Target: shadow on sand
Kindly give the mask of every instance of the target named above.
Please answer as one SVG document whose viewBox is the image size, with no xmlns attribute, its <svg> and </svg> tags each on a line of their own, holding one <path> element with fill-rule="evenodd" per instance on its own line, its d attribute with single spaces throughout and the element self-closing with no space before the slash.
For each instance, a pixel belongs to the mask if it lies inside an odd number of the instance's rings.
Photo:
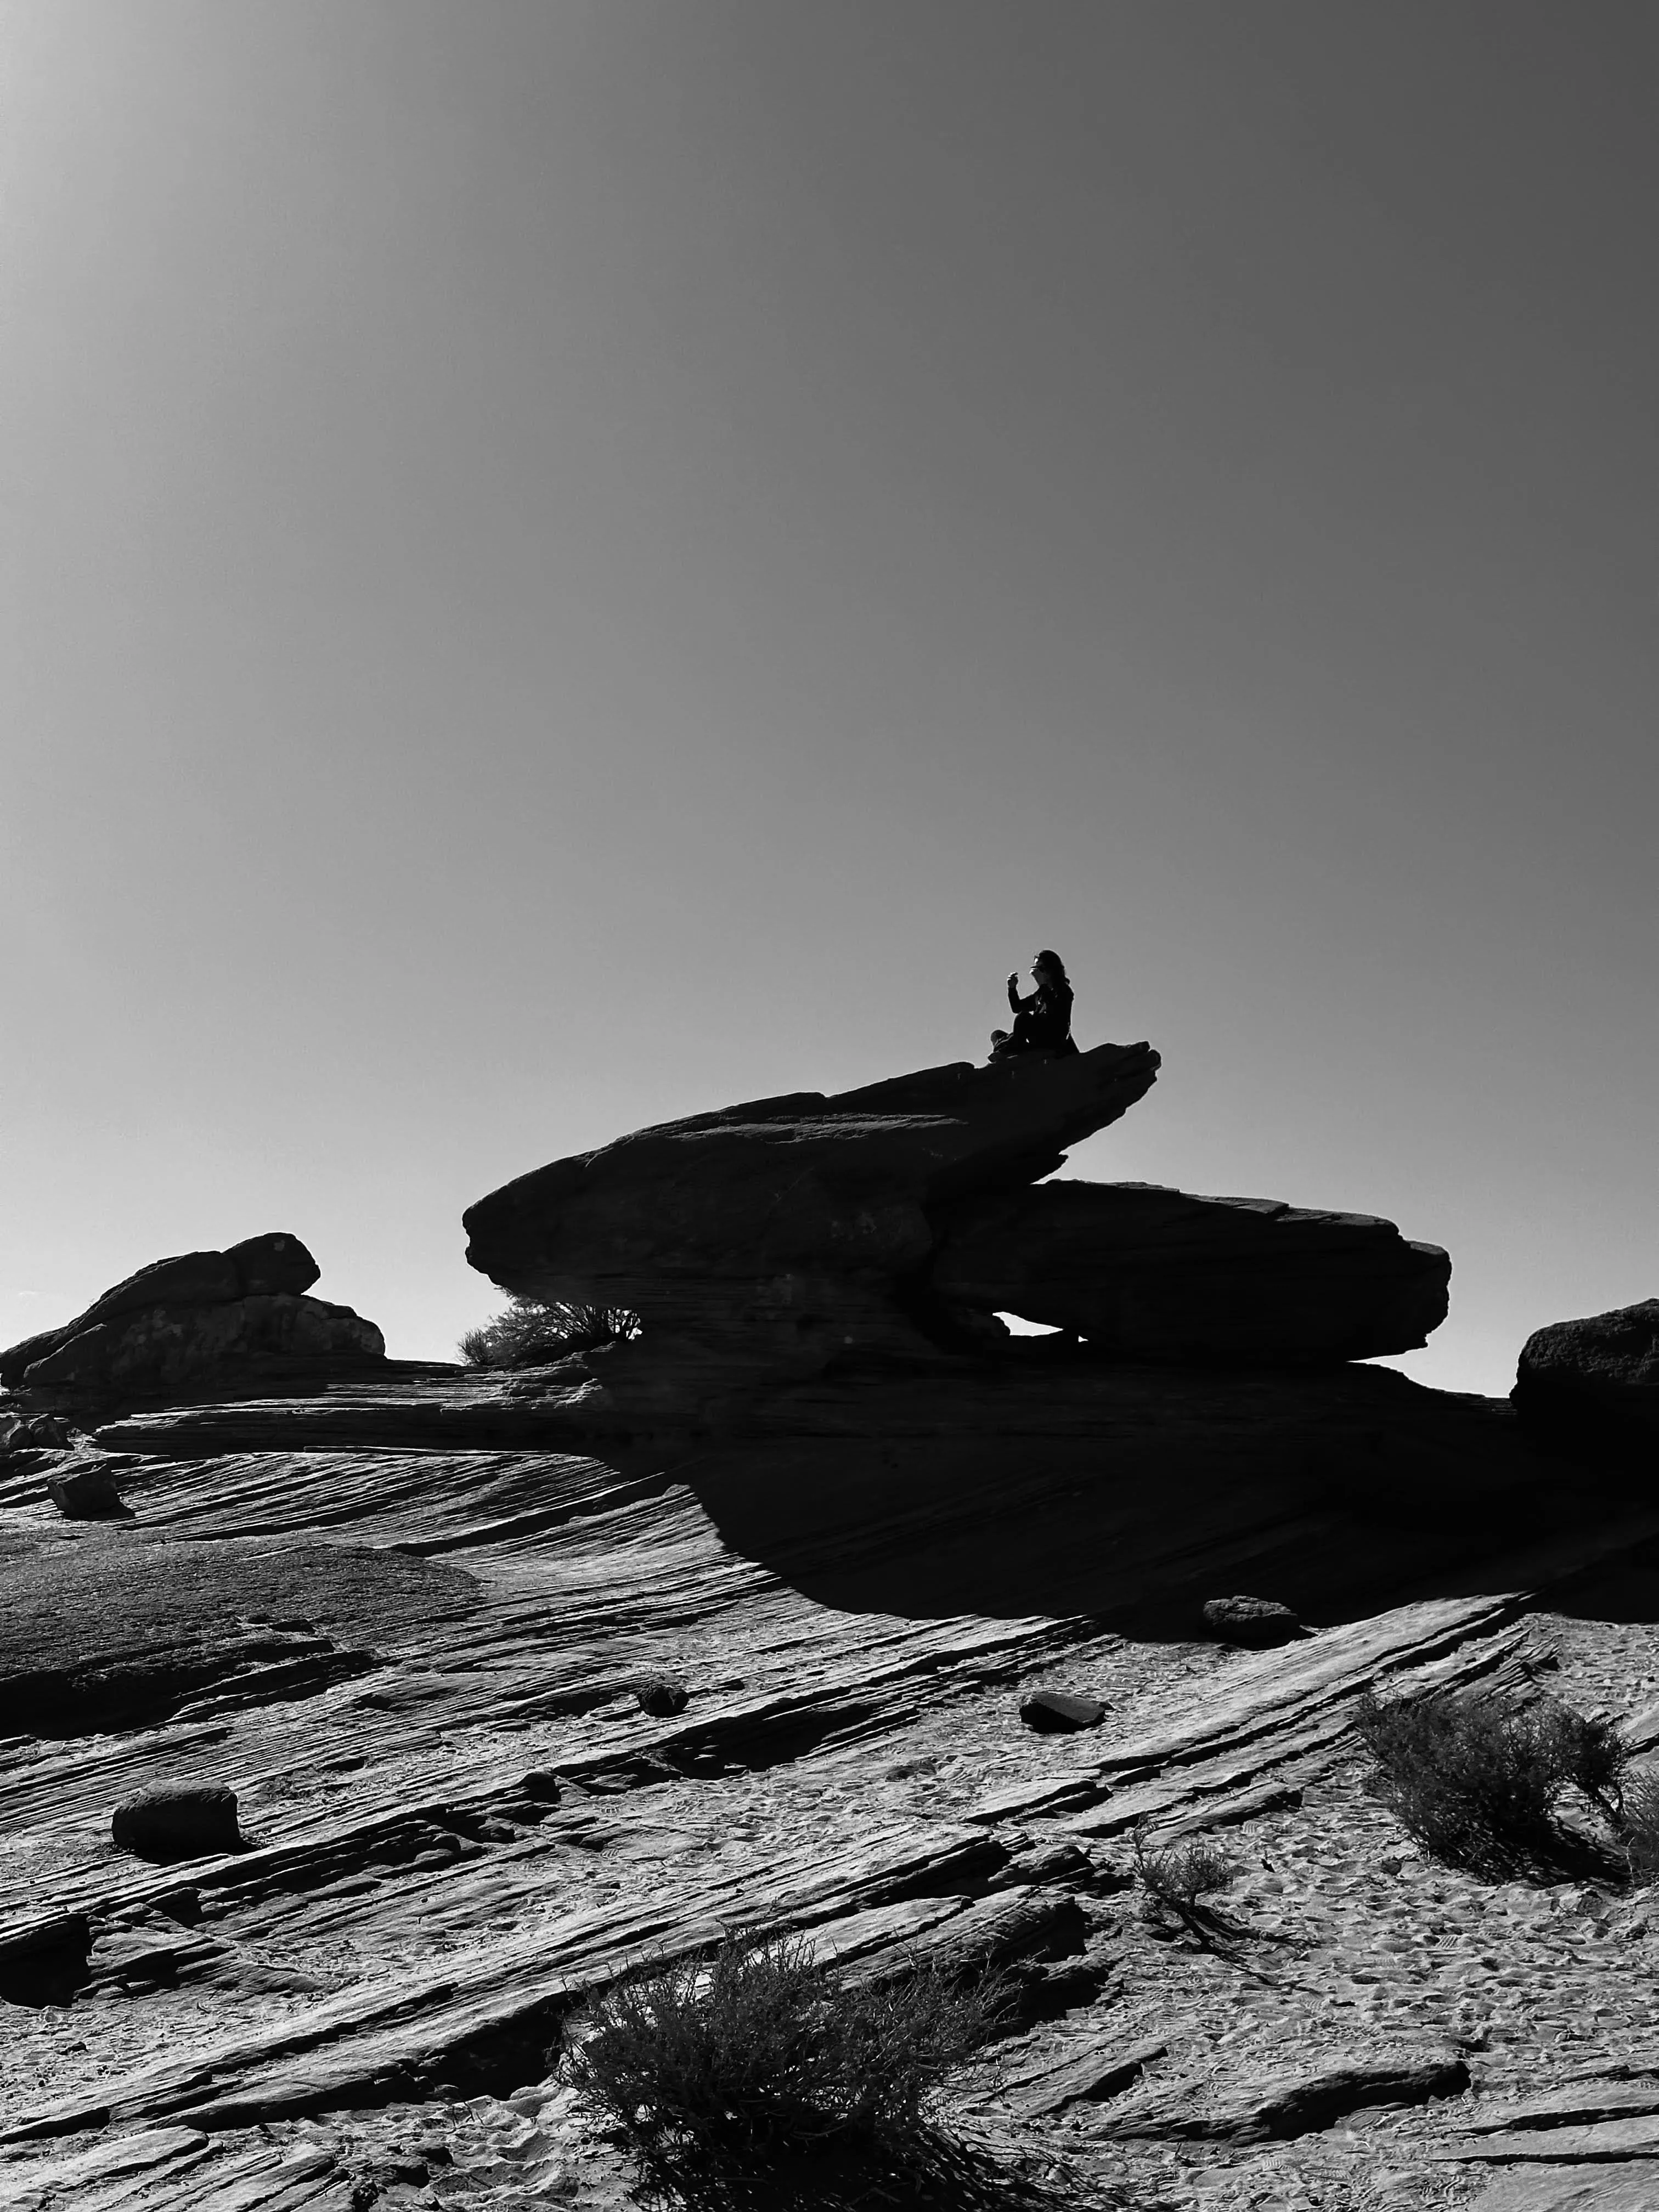
<svg viewBox="0 0 1659 2212">
<path fill-rule="evenodd" d="M 1024 2173 L 940 2130 L 929 2130 L 899 2149 L 854 2148 L 821 2152 L 747 2166 L 699 2160 L 653 2160 L 641 2166 L 635 2196 L 643 2212 L 879 2212 L 894 2206 L 930 2208 L 930 2212 L 1076 2212 L 1079 2199 L 1075 2178 L 1061 2186 Z M 1092 2188 L 1088 2201 L 1107 2212 L 1124 2200 Z"/>
</svg>

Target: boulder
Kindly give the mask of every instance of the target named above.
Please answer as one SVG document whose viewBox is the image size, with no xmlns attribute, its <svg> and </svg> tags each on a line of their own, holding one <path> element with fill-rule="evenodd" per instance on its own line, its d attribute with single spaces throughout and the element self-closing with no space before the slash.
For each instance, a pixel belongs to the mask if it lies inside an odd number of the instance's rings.
<svg viewBox="0 0 1659 2212">
<path fill-rule="evenodd" d="M 35 1393 L 116 1402 L 198 1388 L 222 1370 L 253 1382 L 278 1370 L 384 1358 L 380 1331 L 348 1308 L 302 1295 L 319 1274 L 315 1261 L 300 1239 L 283 1232 L 246 1240 L 226 1252 L 198 1252 L 158 1261 L 105 1292 L 75 1320 L 0 1352 L 0 1384 Z"/>
<path fill-rule="evenodd" d="M 706 1382 L 724 1366 L 733 1382 L 813 1375 L 851 1352 L 929 1358 L 958 1344 L 947 1317 L 920 1282 L 936 1240 L 929 1211 L 964 1197 L 1029 1184 L 1062 1164 L 1065 1146 L 1115 1121 L 1152 1086 L 1159 1056 L 1145 1042 L 1061 1057 L 1037 1053 L 992 1066 L 953 1064 L 833 1096 L 808 1092 L 757 1101 L 640 1132 L 596 1151 L 544 1166 L 481 1200 L 465 1213 L 469 1262 L 506 1291 L 541 1299 L 629 1308 L 642 1316 L 641 1342 L 587 1356 L 616 1368 L 662 1363 L 667 1346 L 696 1351 L 684 1368 Z"/>
<path fill-rule="evenodd" d="M 1646 1466 L 1659 1445 L 1659 1298 L 1601 1314 L 1553 1324 L 1533 1333 L 1522 1350 L 1511 1399 L 1528 1426 L 1557 1443 Z"/>
<path fill-rule="evenodd" d="M 690 1703 L 690 1691 L 684 1685 L 669 1678 L 658 1677 L 640 1684 L 635 1692 L 636 1701 L 641 1711 L 653 1717 L 670 1717 L 683 1712 Z"/>
<path fill-rule="evenodd" d="M 77 1464 L 73 1461 L 64 1462 L 47 1479 L 46 1486 L 49 1499 L 66 1519 L 93 1520 L 120 1517 L 125 1512 L 124 1502 L 116 1486 L 107 1459 L 102 1456 Z"/>
<path fill-rule="evenodd" d="M 67 1424 L 52 1414 L 40 1414 L 32 1419 L 11 1417 L 0 1421 L 0 1454 L 13 1455 L 21 1452 L 55 1451 L 70 1449 L 74 1438 Z"/>
<path fill-rule="evenodd" d="M 287 1233 L 268 1233 L 229 1247 L 222 1256 L 235 1267 L 240 1296 L 287 1294 L 298 1297 L 308 1291 L 320 1278 L 320 1267 L 301 1240 Z"/>
<path fill-rule="evenodd" d="M 1098 1726 L 1108 1709 L 1103 1702 L 1086 1696 L 1054 1690 L 1042 1690 L 1027 1696 L 1020 1704 L 1020 1717 L 1025 1725 L 1038 1733 L 1068 1733 Z"/>
<path fill-rule="evenodd" d="M 1255 1650 L 1273 1648 L 1306 1637 L 1309 1632 L 1288 1607 L 1276 1601 L 1244 1595 L 1206 1600 L 1201 1610 L 1206 1629 L 1217 1640 Z"/>
<path fill-rule="evenodd" d="M 943 1299 L 1075 1331 L 1099 1347 L 1127 1358 L 1173 1362 L 1314 1365 L 1370 1358 L 1419 1347 L 1447 1314 L 1450 1261 L 1440 1248 L 1407 1241 L 1392 1223 L 1363 1214 L 1299 1209 L 1273 1200 L 1198 1196 L 1159 1186 L 1062 1182 L 953 1203 L 933 1218 L 939 1241 L 929 1272 L 930 1285 Z"/>
<path fill-rule="evenodd" d="M 170 1859 L 231 1852 L 240 1847 L 236 1796 L 229 1788 L 215 1784 L 170 1783 L 149 1785 L 125 1799 L 114 1808 L 111 1836 L 116 1847 L 148 1858 Z"/>
</svg>

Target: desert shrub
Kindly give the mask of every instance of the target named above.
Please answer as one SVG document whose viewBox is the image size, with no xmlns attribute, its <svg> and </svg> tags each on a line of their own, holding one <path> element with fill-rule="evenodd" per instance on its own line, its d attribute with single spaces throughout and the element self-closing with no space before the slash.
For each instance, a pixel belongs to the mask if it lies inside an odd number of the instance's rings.
<svg viewBox="0 0 1659 2212">
<path fill-rule="evenodd" d="M 918 2129 L 926 2094 L 995 2032 L 1005 1999 L 1000 1980 L 957 1984 L 930 1966 L 879 1986 L 846 1983 L 815 1962 L 809 1946 L 797 1936 L 739 1934 L 726 1939 L 709 1960 L 673 1963 L 623 1980 L 576 2024 L 569 2058 L 575 2084 L 589 2101 L 648 2151 L 750 2154 L 797 2150 L 836 2136 L 900 2141 Z"/>
<path fill-rule="evenodd" d="M 1644 1886 L 1659 1880 L 1659 1774 L 1645 1771 L 1630 1778 L 1624 1783 L 1618 1826 L 1619 1840 L 1632 1882 Z"/>
<path fill-rule="evenodd" d="M 1237 1878 L 1238 1868 L 1212 1843 L 1201 1837 L 1158 1846 L 1149 1843 L 1145 1830 L 1137 1826 L 1131 1838 L 1135 1874 L 1150 1901 L 1173 1912 L 1190 1925 L 1201 1918 L 1206 1910 L 1204 1900 L 1229 1888 Z"/>
<path fill-rule="evenodd" d="M 1555 1855 L 1555 1818 L 1568 1789 L 1575 1789 L 1617 1826 L 1626 1752 L 1611 1723 L 1586 1718 L 1553 1703 L 1522 1711 L 1475 1693 L 1404 1698 L 1384 1705 L 1368 1696 L 1356 1717 L 1360 1740 L 1372 1759 L 1371 1792 L 1390 1806 L 1408 1832 L 1436 1856 L 1480 1872 L 1510 1872 Z"/>
<path fill-rule="evenodd" d="M 461 1339 L 459 1348 L 464 1359 L 471 1365 L 497 1369 L 544 1364 L 606 1343 L 626 1340 L 639 1333 L 639 1316 L 628 1309 L 562 1302 L 548 1303 L 515 1296 L 508 1308 Z"/>
</svg>

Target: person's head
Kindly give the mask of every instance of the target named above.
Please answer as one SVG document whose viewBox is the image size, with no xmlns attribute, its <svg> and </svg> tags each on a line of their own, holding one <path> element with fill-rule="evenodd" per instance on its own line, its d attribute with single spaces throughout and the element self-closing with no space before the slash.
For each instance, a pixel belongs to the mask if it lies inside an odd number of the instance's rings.
<svg viewBox="0 0 1659 2212">
<path fill-rule="evenodd" d="M 1051 950 L 1043 949 L 1036 955 L 1030 971 L 1034 978 L 1039 984 L 1064 982 L 1066 979 L 1065 969 L 1058 954 Z"/>
</svg>

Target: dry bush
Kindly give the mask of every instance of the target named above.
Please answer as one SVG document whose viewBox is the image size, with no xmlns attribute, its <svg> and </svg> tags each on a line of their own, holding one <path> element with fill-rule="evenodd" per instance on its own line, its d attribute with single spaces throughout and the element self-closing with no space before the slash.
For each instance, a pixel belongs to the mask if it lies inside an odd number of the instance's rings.
<svg viewBox="0 0 1659 2212">
<path fill-rule="evenodd" d="M 1145 1832 L 1138 1826 L 1131 1836 L 1134 1870 L 1149 1899 L 1194 1926 L 1206 1917 L 1205 1899 L 1228 1889 L 1237 1878 L 1238 1868 L 1212 1843 L 1201 1837 L 1158 1846 L 1149 1844 Z"/>
<path fill-rule="evenodd" d="M 631 1977 L 615 1986 L 574 2027 L 569 2059 L 575 2084 L 588 2100 L 649 2152 L 750 2154 L 795 2151 L 838 2137 L 900 2142 L 918 2130 L 925 2095 L 995 2032 L 1006 1999 L 999 1980 L 958 1984 L 929 1966 L 881 1986 L 846 1983 L 815 1963 L 809 1946 L 798 1936 L 734 1934 L 706 1961 L 679 1961 Z"/>
<path fill-rule="evenodd" d="M 1473 1692 L 1379 1702 L 1368 1695 L 1356 1716 L 1358 1735 L 1374 1765 L 1369 1788 L 1392 1808 L 1409 1833 L 1437 1857 L 1479 1873 L 1510 1874 L 1552 1859 L 1560 1850 L 1556 1818 L 1568 1789 L 1574 1789 L 1617 1829 L 1622 1820 L 1622 1776 L 1628 1754 L 1611 1723 L 1587 1718 L 1554 1703 L 1522 1711 Z"/>
<path fill-rule="evenodd" d="M 639 1316 L 628 1309 L 560 1302 L 550 1303 L 515 1296 L 508 1308 L 461 1339 L 458 1348 L 469 1365 L 495 1369 L 545 1364 L 612 1341 L 625 1341 L 639 1333 Z"/>
</svg>

